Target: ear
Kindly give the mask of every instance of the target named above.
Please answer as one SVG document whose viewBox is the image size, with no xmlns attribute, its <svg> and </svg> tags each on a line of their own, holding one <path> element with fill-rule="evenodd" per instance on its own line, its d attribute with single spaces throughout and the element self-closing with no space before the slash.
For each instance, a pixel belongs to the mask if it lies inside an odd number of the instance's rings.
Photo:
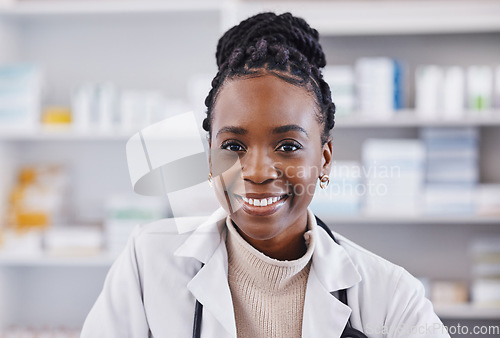
<svg viewBox="0 0 500 338">
<path fill-rule="evenodd" d="M 324 175 L 329 175 L 331 170 L 331 167 L 333 163 L 333 146 L 332 141 L 330 138 L 322 147 L 322 165 L 320 173 L 320 177 Z"/>
</svg>

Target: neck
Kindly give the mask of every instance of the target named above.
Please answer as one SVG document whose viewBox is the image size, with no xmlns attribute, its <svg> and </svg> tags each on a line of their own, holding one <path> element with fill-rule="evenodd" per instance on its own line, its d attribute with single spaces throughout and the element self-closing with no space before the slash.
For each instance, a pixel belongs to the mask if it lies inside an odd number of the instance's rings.
<svg viewBox="0 0 500 338">
<path fill-rule="evenodd" d="M 275 237 L 268 239 L 255 239 L 248 236 L 237 228 L 238 227 L 233 223 L 234 227 L 245 240 L 257 250 L 269 257 L 279 260 L 296 260 L 303 256 L 307 250 L 307 246 L 304 238 L 304 234 L 307 230 L 307 212 L 303 221 L 302 219 L 299 226 L 290 226 Z"/>
</svg>

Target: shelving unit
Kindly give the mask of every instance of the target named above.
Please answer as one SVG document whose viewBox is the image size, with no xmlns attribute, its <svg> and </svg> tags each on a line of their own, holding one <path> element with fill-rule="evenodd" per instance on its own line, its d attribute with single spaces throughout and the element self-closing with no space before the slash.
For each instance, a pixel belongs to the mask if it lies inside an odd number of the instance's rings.
<svg viewBox="0 0 500 338">
<path fill-rule="evenodd" d="M 337 1 L 333 2 L 323 1 L 302 2 L 282 1 L 243 1 L 239 2 L 237 19 L 241 20 L 258 11 L 269 10 L 284 12 L 292 10 L 303 17 L 322 34 L 329 35 L 356 35 L 407 34 L 429 34 L 498 31 L 500 27 L 500 4 L 493 1 L 479 1 L 475 2 L 465 1 L 439 1 L 429 1 L 424 4 L 420 1 Z"/>
<path fill-rule="evenodd" d="M 0 63 L 36 61 L 46 70 L 47 82 L 46 104 L 69 104 L 69 93 L 76 84 L 83 82 L 113 80 L 122 88 L 143 89 L 159 88 L 177 98 L 189 99 L 189 78 L 198 74 L 216 73 L 213 54 L 220 33 L 245 17 L 264 10 L 289 11 L 306 19 L 320 32 L 329 64 L 347 64 L 366 54 L 408 58 L 411 72 L 416 62 L 444 64 L 498 63 L 500 30 L 500 3 L 496 1 L 311 1 L 245 1 L 237 0 L 215 1 L 110 1 L 18 1 L 0 7 Z M 429 216 L 415 217 L 318 215 L 336 230 L 371 250 L 421 276 L 463 278 L 467 273 L 467 244 L 475 235 L 500 235 L 500 216 Z M 81 325 L 85 313 L 100 289 L 107 269 L 114 258 L 104 254 L 90 258 L 36 257 L 0 257 L 0 328 L 11 324 L 42 325 L 39 323 Z M 111 193 L 131 191 L 123 146 L 134 131 L 119 130 L 82 132 L 69 129 L 42 129 L 23 131 L 0 128 L 0 147 L 6 147 L 13 155 L 11 165 L 35 162 L 60 161 L 70 164 L 74 169 L 76 214 L 85 215 L 103 204 L 105 197 Z M 452 120 L 422 120 L 413 109 L 405 109 L 388 120 L 374 120 L 361 113 L 337 117 L 334 133 L 336 160 L 360 160 L 360 149 L 364 140 L 371 137 L 416 138 L 420 128 L 431 126 L 448 127 L 478 126 L 481 136 L 481 182 L 500 183 L 500 161 L 497 156 L 500 139 L 500 111 L 465 112 L 463 118 Z M 38 278 L 45 283 L 29 292 L 36 308 L 43 308 L 48 296 L 35 297 L 38 293 L 55 297 L 54 302 L 63 302 L 67 294 L 58 292 L 52 283 L 66 282 L 84 291 L 73 298 L 74 314 L 67 309 L 44 314 L 37 320 L 23 314 L 28 301 L 16 302 L 15 295 L 23 295 L 28 285 L 24 278 Z M 500 320 L 500 310 L 465 306 L 436 306 L 437 313 L 443 318 L 454 320 Z M 181 135 L 171 135 L 172 142 L 183 141 Z"/>
<path fill-rule="evenodd" d="M 125 141 L 132 136 L 134 132 L 116 131 L 76 131 L 69 128 L 56 128 L 58 129 L 51 128 L 45 129 L 41 128 L 36 130 L 18 130 L 6 129 L 4 130 L 0 129 L 0 140 L 5 141 L 83 141 L 90 142 L 95 141 Z"/>
<path fill-rule="evenodd" d="M 325 219 L 334 224 L 340 223 L 343 224 L 385 224 L 402 225 L 423 224 L 446 225 L 486 224 L 491 224 L 500 226 L 500 216 L 451 216 L 445 215 L 431 216 L 425 215 L 421 216 L 407 217 L 384 215 L 346 216 L 342 216 L 332 215 Z"/>
<path fill-rule="evenodd" d="M 397 111 L 393 117 L 389 119 L 373 119 L 360 112 L 354 112 L 351 117 L 341 116 L 336 118 L 335 130 L 343 129 L 376 128 L 411 128 L 434 127 L 500 127 L 500 110 L 495 110 L 480 112 L 465 112 L 461 119 L 423 119 L 419 117 L 417 111 L 407 109 L 405 110 Z M 5 141 L 55 141 L 59 140 L 70 141 L 74 140 L 83 141 L 116 141 L 128 140 L 136 131 L 135 130 L 129 131 L 119 129 L 103 130 L 80 130 L 69 127 L 42 127 L 30 130 L 22 129 L 14 129 L 0 128 L 0 140 Z M 177 135 L 171 134 L 165 137 L 174 140 L 180 140 L 186 137 L 180 130 Z"/>
<path fill-rule="evenodd" d="M 494 307 L 479 307 L 468 304 L 464 304 L 462 305 L 441 305 L 435 306 L 435 310 L 440 318 L 465 319 L 483 319 L 500 320 L 500 308 Z"/>
<path fill-rule="evenodd" d="M 162 13 L 181 12 L 206 11 L 221 11 L 224 7 L 224 1 L 206 0 L 189 0 L 180 2 L 176 1 L 150 1 L 152 0 L 140 1 L 128 0 L 119 2 L 106 0 L 104 1 L 84 1 L 80 0 L 60 2 L 51 0 L 45 1 L 25 1 L 21 0 L 0 6 L 0 15 L 12 17 L 48 15 L 81 15 L 96 14 L 153 13 L 164 12 Z"/>
<path fill-rule="evenodd" d="M 222 13 L 224 17 L 221 21 L 232 25 L 257 12 L 268 10 L 280 12 L 290 11 L 298 13 L 322 34 L 331 35 L 420 34 L 487 32 L 500 30 L 500 4 L 493 0 L 468 1 L 462 0 L 451 3 L 445 0 L 429 1 L 423 5 L 421 1 L 412 0 L 408 1 L 337 1 L 333 2 L 321 1 L 273 1 L 213 0 L 206 1 L 192 0 L 178 2 L 170 0 L 124 1 L 88 1 L 76 0 L 64 2 L 49 0 L 41 2 L 20 0 L 0 6 L 0 15 L 6 17 L 18 17 L 52 15 L 123 14 L 189 12 L 205 12 L 212 11 Z"/>
<path fill-rule="evenodd" d="M 0 254 L 0 268 L 11 267 L 86 267 L 110 267 L 113 262 L 116 258 L 116 255 L 101 253 L 103 254 L 86 257 L 81 257 L 51 256 L 44 254 L 45 255 L 27 256 L 7 256 Z"/>
<path fill-rule="evenodd" d="M 107 131 L 99 130 L 100 129 L 84 131 L 80 130 L 75 130 L 71 128 L 42 128 L 30 130 L 20 130 L 4 129 L 3 131 L 0 127 L 0 141 L 10 141 L 14 142 L 21 141 L 81 141 L 89 142 L 98 141 L 126 141 L 138 131 L 111 130 Z M 177 134 L 164 135 L 165 140 L 179 141 L 191 139 L 186 134 L 179 130 Z"/>
<path fill-rule="evenodd" d="M 389 119 L 375 119 L 367 117 L 361 113 L 353 113 L 352 116 L 346 117 L 341 116 L 336 119 L 336 124 L 335 129 L 354 128 L 411 128 L 434 127 L 496 127 L 500 126 L 500 111 L 495 110 L 480 112 L 465 112 L 462 118 L 458 119 L 445 119 L 441 118 L 431 119 L 424 119 L 418 116 L 418 113 L 413 110 L 402 110 L 397 112 Z"/>
</svg>

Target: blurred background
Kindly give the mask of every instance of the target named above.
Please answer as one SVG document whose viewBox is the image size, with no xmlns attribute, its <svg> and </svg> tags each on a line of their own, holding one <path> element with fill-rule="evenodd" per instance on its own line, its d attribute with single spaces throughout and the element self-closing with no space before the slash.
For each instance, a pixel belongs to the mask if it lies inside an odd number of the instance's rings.
<svg viewBox="0 0 500 338">
<path fill-rule="evenodd" d="M 128 175 L 125 142 L 140 129 L 183 111 L 194 110 L 200 125 L 204 114 L 204 100 L 216 71 L 214 48 L 223 31 L 250 15 L 267 10 L 292 13 L 305 18 L 320 33 L 328 64 L 324 72 L 338 110 L 333 134 L 335 163 L 330 188 L 316 195 L 311 207 L 330 227 L 368 249 L 405 268 L 422 280 L 438 314 L 446 325 L 497 325 L 500 321 L 500 1 L 410 0 L 320 1 L 164 1 L 0 0 L 0 337 L 76 337 L 100 290 L 106 273 L 134 225 L 172 215 L 166 199 L 134 195 Z M 193 204 L 176 209 L 175 216 L 193 215 Z M 181 133 L 169 136 L 168 142 L 182 147 Z M 200 196 L 199 205 L 206 205 L 212 196 Z"/>
</svg>

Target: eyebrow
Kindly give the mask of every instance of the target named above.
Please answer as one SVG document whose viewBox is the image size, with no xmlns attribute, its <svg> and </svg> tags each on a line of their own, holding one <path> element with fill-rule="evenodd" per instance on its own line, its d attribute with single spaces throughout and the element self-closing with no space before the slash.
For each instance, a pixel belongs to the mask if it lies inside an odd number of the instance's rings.
<svg viewBox="0 0 500 338">
<path fill-rule="evenodd" d="M 304 133 L 308 138 L 309 136 L 305 129 L 301 127 L 298 125 L 290 124 L 292 125 L 286 125 L 274 128 L 273 130 L 273 134 L 278 134 L 285 133 L 291 131 L 298 131 Z"/>
<path fill-rule="evenodd" d="M 286 133 L 290 131 L 298 131 L 304 133 L 308 138 L 309 136 L 305 129 L 299 126 L 300 125 L 289 124 L 291 125 L 286 125 L 277 127 L 273 129 L 272 133 L 275 134 L 279 134 Z M 240 127 L 231 126 L 227 126 L 220 128 L 216 135 L 217 138 L 221 133 L 225 133 L 227 132 L 240 135 L 244 135 L 248 133 L 249 132 L 245 129 Z"/>
<path fill-rule="evenodd" d="M 248 132 L 246 129 L 238 127 L 232 126 L 225 126 L 227 127 L 223 127 L 217 132 L 216 137 L 220 136 L 219 135 L 219 134 L 228 132 L 240 135 L 243 135 L 247 133 Z"/>
</svg>

